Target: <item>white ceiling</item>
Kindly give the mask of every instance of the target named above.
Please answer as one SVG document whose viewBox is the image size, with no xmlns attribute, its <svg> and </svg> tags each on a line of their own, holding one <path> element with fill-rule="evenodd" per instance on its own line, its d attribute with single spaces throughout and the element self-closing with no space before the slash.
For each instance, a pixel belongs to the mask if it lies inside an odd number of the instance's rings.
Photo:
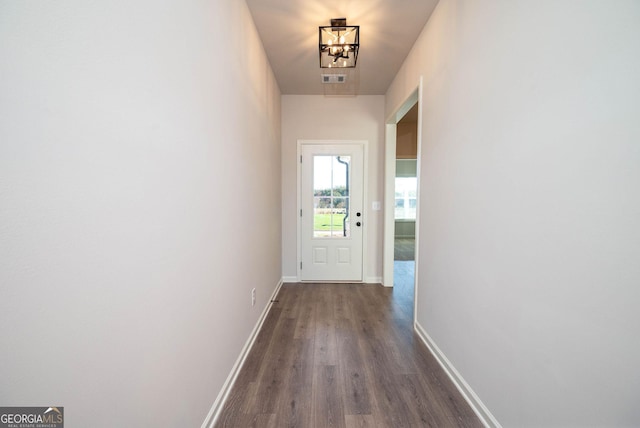
<svg viewBox="0 0 640 428">
<path fill-rule="evenodd" d="M 287 94 L 339 94 L 380 95 L 384 94 L 439 0 L 246 0 L 251 12 L 282 93 Z M 318 27 L 328 25 L 331 18 L 347 18 L 348 25 L 360 25 L 360 49 L 356 69 L 347 69 L 347 85 L 322 85 L 320 73 L 333 73 L 337 70 L 320 69 L 318 55 Z"/>
</svg>

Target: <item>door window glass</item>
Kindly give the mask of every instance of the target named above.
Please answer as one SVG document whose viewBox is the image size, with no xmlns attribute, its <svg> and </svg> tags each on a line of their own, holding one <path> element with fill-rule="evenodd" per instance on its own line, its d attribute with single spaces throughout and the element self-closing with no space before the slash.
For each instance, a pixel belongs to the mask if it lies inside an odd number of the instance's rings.
<svg viewBox="0 0 640 428">
<path fill-rule="evenodd" d="M 349 189 L 350 184 L 349 171 L 351 156 L 327 155 L 314 155 L 313 170 L 314 214 L 314 227 L 313 236 L 317 238 L 342 238 L 350 236 L 349 221 L 349 204 L 350 200 Z"/>
</svg>

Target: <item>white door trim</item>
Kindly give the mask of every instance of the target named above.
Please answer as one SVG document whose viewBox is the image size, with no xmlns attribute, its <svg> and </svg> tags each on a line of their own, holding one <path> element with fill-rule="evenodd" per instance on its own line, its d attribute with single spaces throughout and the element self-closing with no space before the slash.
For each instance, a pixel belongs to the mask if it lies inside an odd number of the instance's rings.
<svg viewBox="0 0 640 428">
<path fill-rule="evenodd" d="M 395 173 L 397 124 L 400 120 L 417 102 L 418 104 L 417 141 L 417 195 L 415 235 L 415 260 L 414 283 L 414 324 L 417 319 L 417 304 L 419 289 L 418 277 L 419 273 L 419 240 L 421 200 L 420 190 L 422 141 L 423 79 L 421 75 L 415 89 L 399 107 L 387 118 L 385 128 L 385 149 L 384 208 L 383 253 L 383 286 L 393 287 L 394 274 L 395 196 Z"/>
<path fill-rule="evenodd" d="M 368 140 L 312 140 L 298 139 L 296 158 L 297 168 L 296 179 L 297 183 L 296 188 L 296 198 L 297 202 L 296 207 L 296 255 L 296 278 L 299 283 L 301 279 L 301 273 L 300 264 L 302 260 L 301 245 L 301 218 L 299 213 L 302 208 L 301 187 L 301 165 L 302 147 L 305 145 L 332 145 L 349 144 L 362 145 L 363 149 L 363 216 L 364 214 L 362 244 L 363 248 L 362 259 L 362 282 L 365 281 L 369 258 L 368 251 L 368 240 L 369 228 L 367 227 L 368 219 L 372 214 L 371 210 L 369 209 L 370 203 L 368 192 L 368 181 L 369 177 L 368 166 Z"/>
</svg>

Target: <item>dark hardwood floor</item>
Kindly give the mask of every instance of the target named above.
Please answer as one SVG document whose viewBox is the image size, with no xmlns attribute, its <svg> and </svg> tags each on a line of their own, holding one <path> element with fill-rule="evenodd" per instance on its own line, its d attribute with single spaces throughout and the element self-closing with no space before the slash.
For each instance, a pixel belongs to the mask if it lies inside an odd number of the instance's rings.
<svg viewBox="0 0 640 428">
<path fill-rule="evenodd" d="M 216 427 L 421 427 L 482 427 L 481 423 L 427 349 L 413 331 L 413 282 L 408 281 L 393 288 L 363 284 L 284 284 L 242 369 L 217 422 Z"/>
</svg>

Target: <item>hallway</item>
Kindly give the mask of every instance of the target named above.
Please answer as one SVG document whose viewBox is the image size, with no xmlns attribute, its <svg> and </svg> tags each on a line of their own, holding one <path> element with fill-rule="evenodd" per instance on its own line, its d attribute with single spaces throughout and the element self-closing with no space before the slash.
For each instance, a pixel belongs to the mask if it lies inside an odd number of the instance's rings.
<svg viewBox="0 0 640 428">
<path fill-rule="evenodd" d="M 475 415 L 488 427 L 640 427 L 640 340 L 640 167 L 640 1 L 485 1 L 459 0 L 303 1 L 255 0 L 94 2 L 60 0 L 0 2 L 0 336 L 7 350 L 0 358 L 0 402 L 36 408 L 56 404 L 68 418 L 68 426 L 103 428 L 125 426 L 165 428 L 231 426 L 426 426 L 479 425 Z M 311 204 L 302 207 L 301 158 L 303 145 L 345 146 L 363 145 L 361 198 L 346 191 L 346 176 L 312 193 L 324 228 L 327 213 L 352 220 L 362 228 L 353 257 L 341 246 L 340 264 L 363 263 L 357 284 L 300 283 L 311 260 L 302 256 L 302 220 L 311 219 Z M 321 67 L 319 37 L 336 17 L 360 28 L 356 68 Z M 393 235 L 418 242 L 401 242 L 394 275 Z M 96 417 L 97 403 L 108 403 L 109 417 Z M 319 248 L 318 265 L 337 260 Z M 416 186 L 395 186 L 401 178 Z"/>
<path fill-rule="evenodd" d="M 284 284 L 249 355 L 217 423 L 217 427 L 281 427 L 286 426 L 309 427 L 336 427 L 483 426 L 419 338 L 412 332 L 413 306 L 413 285 L 390 289 L 375 285 L 351 284 L 305 284 Z"/>
</svg>

